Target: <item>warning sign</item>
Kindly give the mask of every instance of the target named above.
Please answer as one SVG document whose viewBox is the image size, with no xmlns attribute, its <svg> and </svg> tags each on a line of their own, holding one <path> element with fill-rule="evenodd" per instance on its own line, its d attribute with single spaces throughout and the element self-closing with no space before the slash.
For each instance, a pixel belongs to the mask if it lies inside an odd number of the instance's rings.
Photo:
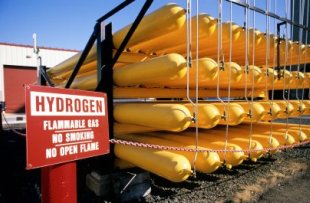
<svg viewBox="0 0 310 203">
<path fill-rule="evenodd" d="M 26 116 L 27 122 L 26 127 L 27 135 L 26 139 L 27 147 L 27 169 L 31 169 L 91 157 L 109 153 L 109 143 L 107 109 L 107 103 L 106 94 L 102 93 L 78 90 L 53 88 L 41 86 L 26 86 Z"/>
</svg>

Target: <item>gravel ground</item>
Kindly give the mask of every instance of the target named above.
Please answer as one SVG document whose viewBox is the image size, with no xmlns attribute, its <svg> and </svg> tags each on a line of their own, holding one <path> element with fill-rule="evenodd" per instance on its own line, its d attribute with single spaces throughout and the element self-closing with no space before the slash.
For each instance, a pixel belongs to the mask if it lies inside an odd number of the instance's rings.
<svg viewBox="0 0 310 203">
<path fill-rule="evenodd" d="M 222 169 L 213 174 L 209 175 L 198 173 L 196 178 L 192 177 L 182 183 L 171 183 L 159 177 L 153 176 L 152 185 L 152 195 L 147 198 L 145 202 L 310 202 L 308 197 L 310 184 L 310 144 L 283 151 L 269 157 L 264 157 L 255 163 L 251 162 L 246 162 L 230 171 Z M 306 124 L 310 123 L 310 117 L 301 117 L 301 123 Z M 289 123 L 299 123 L 299 119 L 289 119 Z M 285 118 L 276 122 L 286 122 Z"/>
<path fill-rule="evenodd" d="M 198 173 L 196 178 L 192 177 L 183 183 L 179 184 L 174 184 L 157 177 L 153 177 L 152 188 L 152 195 L 145 201 L 150 202 L 261 202 L 283 202 L 282 199 L 275 199 L 283 196 L 276 196 L 272 195 L 274 189 L 276 192 L 287 191 L 286 184 L 289 183 L 293 188 L 300 185 L 299 181 L 306 186 L 310 185 L 310 179 L 309 175 L 310 169 L 310 145 L 300 146 L 300 147 L 284 151 L 270 157 L 261 159 L 256 163 L 247 162 L 237 167 L 230 171 L 220 170 L 213 174 L 209 175 Z M 303 201 L 296 201 L 296 197 L 305 198 L 299 196 L 302 194 L 294 194 L 299 191 L 289 190 L 288 196 L 295 198 L 290 200 L 286 198 L 287 202 L 309 202 L 308 198 Z M 309 187 L 304 190 L 309 192 Z"/>
</svg>

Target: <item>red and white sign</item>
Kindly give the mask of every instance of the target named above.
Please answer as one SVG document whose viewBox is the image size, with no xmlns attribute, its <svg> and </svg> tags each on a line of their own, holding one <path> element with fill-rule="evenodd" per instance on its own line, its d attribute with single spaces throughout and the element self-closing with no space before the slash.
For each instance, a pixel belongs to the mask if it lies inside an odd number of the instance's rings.
<svg viewBox="0 0 310 203">
<path fill-rule="evenodd" d="M 27 169 L 31 169 L 85 158 L 92 157 L 109 153 L 109 136 L 107 110 L 107 101 L 106 94 L 102 93 L 78 90 L 53 88 L 49 87 L 48 86 L 26 86 L 26 116 L 27 122 L 26 127 L 27 135 L 26 139 L 27 149 Z"/>
</svg>

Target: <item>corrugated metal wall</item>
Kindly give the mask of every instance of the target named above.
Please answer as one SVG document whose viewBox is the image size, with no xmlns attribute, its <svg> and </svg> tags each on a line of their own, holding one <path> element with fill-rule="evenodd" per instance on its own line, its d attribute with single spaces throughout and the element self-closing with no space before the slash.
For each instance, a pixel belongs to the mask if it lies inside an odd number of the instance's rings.
<svg viewBox="0 0 310 203">
<path fill-rule="evenodd" d="M 0 44 L 0 101 L 5 101 L 5 94 L 6 96 L 4 85 L 4 65 L 13 66 L 17 66 L 21 68 L 26 67 L 37 67 L 37 62 L 36 57 L 34 53 L 32 47 L 28 46 L 9 44 Z M 53 49 L 47 48 L 41 48 L 39 54 L 42 59 L 42 64 L 48 67 L 52 67 L 72 56 L 76 54 L 78 51 L 70 50 Z"/>
<path fill-rule="evenodd" d="M 36 66 L 36 61 L 35 56 L 33 53 L 33 49 L 30 47 L 15 46 L 5 45 L 0 44 L 0 64 L 12 65 L 21 66 Z M 42 59 L 43 65 L 45 65 L 48 67 L 52 67 L 73 55 L 77 53 L 74 51 L 57 50 L 51 49 L 40 49 L 39 55 L 40 55 Z M 27 58 L 27 56 L 33 57 L 31 58 Z"/>
</svg>

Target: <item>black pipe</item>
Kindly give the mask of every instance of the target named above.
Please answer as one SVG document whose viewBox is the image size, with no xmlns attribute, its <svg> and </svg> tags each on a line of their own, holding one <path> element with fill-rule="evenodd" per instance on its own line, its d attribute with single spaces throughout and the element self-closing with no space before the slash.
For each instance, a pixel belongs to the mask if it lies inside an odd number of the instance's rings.
<svg viewBox="0 0 310 203">
<path fill-rule="evenodd" d="M 46 68 L 47 70 L 46 66 L 42 66 L 42 64 L 39 68 L 40 77 L 40 81 L 41 81 L 42 81 L 44 86 L 48 85 L 49 86 L 53 87 L 54 85 L 51 81 L 46 72 Z M 39 82 L 39 83 L 40 84 L 41 82 Z"/>
<path fill-rule="evenodd" d="M 279 80 L 281 77 L 281 73 L 280 72 L 281 70 L 280 66 L 281 68 L 280 59 L 280 41 L 281 43 L 280 32 L 281 26 L 286 24 L 286 22 L 280 22 L 282 23 L 278 23 L 277 26 L 277 68 L 278 76 Z"/>
<path fill-rule="evenodd" d="M 153 0 L 146 0 L 146 1 L 138 15 L 132 25 L 122 42 L 115 55 L 112 62 L 112 67 L 114 66 L 121 54 L 127 45 L 134 32 L 138 26 L 145 14 L 153 2 Z"/>
<path fill-rule="evenodd" d="M 98 23 L 101 23 L 102 22 L 116 13 L 128 5 L 135 1 L 136 0 L 126 0 L 120 4 L 113 9 L 97 20 Z"/>
<path fill-rule="evenodd" d="M 109 131 L 110 139 L 112 139 L 114 130 L 113 129 L 114 124 L 113 109 L 113 68 L 111 65 L 113 54 L 113 50 L 112 29 L 112 25 L 110 22 L 109 24 L 105 26 L 105 37 L 104 41 L 100 41 L 102 40 L 100 35 L 98 33 L 97 38 L 97 72 L 98 84 L 96 90 L 97 91 L 101 92 L 105 92 L 107 95 L 108 119 L 109 123 Z"/>
<path fill-rule="evenodd" d="M 70 76 L 65 86 L 65 88 L 70 88 L 71 85 L 76 76 L 80 69 L 80 68 L 84 62 L 88 54 L 96 39 L 96 25 L 94 29 L 94 30 L 85 47 L 77 63 L 73 69 L 73 71 Z"/>
</svg>

